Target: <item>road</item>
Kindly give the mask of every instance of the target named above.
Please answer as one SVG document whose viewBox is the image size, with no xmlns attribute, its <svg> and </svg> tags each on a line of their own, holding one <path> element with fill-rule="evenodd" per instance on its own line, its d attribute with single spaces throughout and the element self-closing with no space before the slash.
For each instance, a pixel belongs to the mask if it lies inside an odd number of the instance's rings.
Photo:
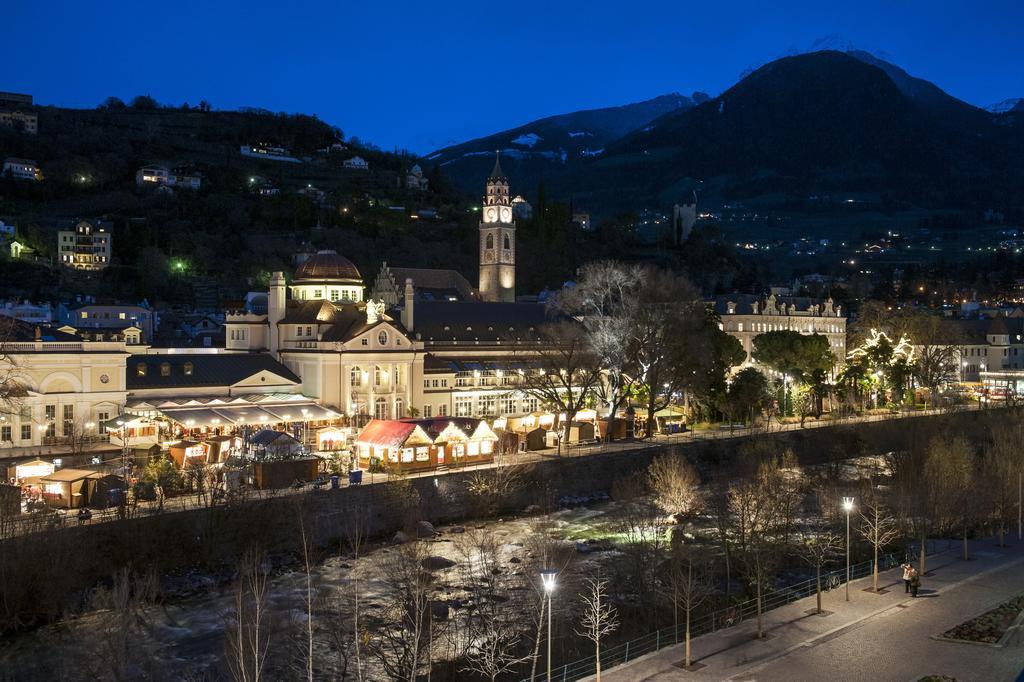
<svg viewBox="0 0 1024 682">
<path fill-rule="evenodd" d="M 752 621 L 693 640 L 694 659 L 704 667 L 688 671 L 677 666 L 683 655 L 682 647 L 672 646 L 602 673 L 606 682 L 672 682 L 682 680 L 763 680 L 857 682 L 868 680 L 917 680 L 926 675 L 945 675 L 957 680 L 1013 681 L 1024 671 L 1024 631 L 1018 629 L 1002 647 L 939 639 L 938 635 L 1024 592 L 1024 542 L 1015 540 L 1007 548 L 998 548 L 992 537 L 970 542 L 972 560 L 961 560 L 956 541 L 948 551 L 931 557 L 918 599 L 905 594 L 898 568 L 882 574 L 885 594 L 870 593 L 870 577 L 851 583 L 851 602 L 845 602 L 843 589 L 825 593 L 823 607 L 832 613 L 824 617 L 808 614 L 815 604 L 813 596 L 766 613 L 768 639 L 757 642 Z"/>
</svg>

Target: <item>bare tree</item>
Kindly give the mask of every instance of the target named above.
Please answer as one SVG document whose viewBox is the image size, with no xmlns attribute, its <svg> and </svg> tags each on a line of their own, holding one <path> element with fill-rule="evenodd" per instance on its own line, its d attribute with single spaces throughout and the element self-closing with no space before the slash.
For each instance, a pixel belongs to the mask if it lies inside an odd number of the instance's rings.
<svg viewBox="0 0 1024 682">
<path fill-rule="evenodd" d="M 433 578 L 424 563 L 427 556 L 422 542 L 411 542 L 378 554 L 377 568 L 388 593 L 378 618 L 371 624 L 376 636 L 368 640 L 367 647 L 388 679 L 414 682 L 421 671 L 425 651 L 429 648 L 429 592 Z"/>
<path fill-rule="evenodd" d="M 880 550 L 895 541 L 901 534 L 897 521 L 891 514 L 888 509 L 875 495 L 871 495 L 867 499 L 860 514 L 862 521 L 859 533 L 872 545 L 873 555 L 873 568 L 872 585 L 874 592 L 878 592 L 879 567 L 878 562 Z"/>
<path fill-rule="evenodd" d="M 522 466 L 513 465 L 506 461 L 506 453 L 502 449 L 495 458 L 494 466 L 478 470 L 472 473 L 467 483 L 467 489 L 482 514 L 486 516 L 490 516 L 496 513 L 502 503 L 522 485 Z"/>
<path fill-rule="evenodd" d="M 235 592 L 233 612 L 229 614 L 227 645 L 227 664 L 232 678 L 240 682 L 258 682 L 264 678 L 269 648 L 271 622 L 267 602 L 267 575 L 264 567 L 265 557 L 262 551 L 256 548 L 251 548 L 243 554 L 239 567 L 239 574 Z"/>
<path fill-rule="evenodd" d="M 455 544 L 461 558 L 463 581 L 470 593 L 472 604 L 467 626 L 469 643 L 466 653 L 465 671 L 475 672 L 493 681 L 499 676 L 510 672 L 530 657 L 519 655 L 520 632 L 524 625 L 515 609 L 508 609 L 505 601 L 497 596 L 510 593 L 509 577 L 500 567 L 500 546 L 496 536 L 484 530 L 472 530 L 462 534 Z"/>
<path fill-rule="evenodd" d="M 595 661 L 596 681 L 600 682 L 601 676 L 600 645 L 602 638 L 618 629 L 618 618 L 615 608 L 608 603 L 607 590 L 607 581 L 599 577 L 585 580 L 585 590 L 580 596 L 582 603 L 582 613 L 580 617 L 580 629 L 576 630 L 577 634 L 593 642 L 595 649 Z"/>
<path fill-rule="evenodd" d="M 306 618 L 305 630 L 306 640 L 305 663 L 305 671 L 308 682 L 312 682 L 314 678 L 313 652 L 314 648 L 314 605 L 317 594 L 313 579 L 313 569 L 314 565 L 312 539 L 306 525 L 305 514 L 301 504 L 296 504 L 296 511 L 298 536 L 301 546 L 303 565 Z"/>
<path fill-rule="evenodd" d="M 814 568 L 816 584 L 816 613 L 820 615 L 822 611 L 822 591 L 821 574 L 824 566 L 836 559 L 842 547 L 842 540 L 838 535 L 825 528 L 820 528 L 805 532 L 801 535 L 797 550 L 800 557 Z"/>
<path fill-rule="evenodd" d="M 21 376 L 20 363 L 16 355 L 16 348 L 13 343 L 17 335 L 26 333 L 28 324 L 14 318 L 0 315 L 0 415 L 11 415 L 19 413 L 23 404 L 28 395 L 27 387 Z"/>
<path fill-rule="evenodd" d="M 984 482 L 998 529 L 999 545 L 1005 547 L 1005 531 L 1015 514 L 1018 525 L 1018 539 L 1021 539 L 1021 501 L 1022 479 L 1024 475 L 1024 450 L 1020 447 L 1024 439 L 1024 430 L 1016 419 L 1009 423 L 1002 423 L 993 429 L 993 442 L 983 461 Z"/>
<path fill-rule="evenodd" d="M 948 530 L 960 529 L 962 533 L 963 560 L 969 560 L 967 538 L 969 527 L 974 520 L 977 501 L 972 483 L 975 477 L 972 447 L 963 436 L 946 437 L 938 436 L 931 441 L 924 469 L 925 479 L 931 490 L 933 502 L 933 519 L 938 521 Z"/>
<path fill-rule="evenodd" d="M 536 329 L 533 337 L 525 340 L 523 344 L 515 346 L 517 359 L 524 365 L 518 387 L 528 395 L 535 397 L 546 407 L 566 415 L 565 423 L 561 424 L 562 436 L 559 441 L 559 453 L 563 442 L 569 442 L 573 422 L 576 414 L 585 407 L 601 377 L 602 370 L 599 355 L 593 350 L 585 327 L 572 319 L 562 319 L 542 324 Z"/>
<path fill-rule="evenodd" d="M 346 542 L 353 556 L 352 569 L 353 574 L 351 595 L 353 603 L 352 612 L 352 624 L 354 653 L 356 661 L 356 669 L 357 679 L 362 682 L 363 678 L 363 666 L 361 646 L 362 632 L 360 620 L 361 614 L 361 607 L 360 598 L 361 588 L 358 576 L 358 563 L 361 551 L 369 534 L 369 508 L 362 505 L 354 505 L 347 510 L 344 525 L 344 529 Z"/>
<path fill-rule="evenodd" d="M 691 624 L 693 612 L 703 604 L 714 591 L 714 581 L 707 562 L 703 557 L 696 556 L 693 548 L 677 544 L 673 551 L 671 577 L 675 637 L 678 642 L 678 608 L 682 607 L 685 617 L 684 641 L 685 645 L 685 664 L 688 669 L 692 665 L 691 646 Z"/>
<path fill-rule="evenodd" d="M 655 458 L 648 469 L 648 483 L 657 504 L 664 512 L 676 517 L 697 513 L 703 504 L 700 488 L 700 475 L 692 465 L 682 456 L 665 454 Z"/>
<path fill-rule="evenodd" d="M 633 371 L 635 347 L 630 344 L 632 318 L 637 304 L 636 288 L 640 285 L 642 274 L 640 267 L 611 261 L 602 261 L 585 265 L 581 268 L 577 286 L 562 295 L 559 308 L 571 315 L 580 317 L 589 334 L 589 341 L 603 368 L 603 381 L 596 386 L 606 407 L 609 419 L 614 418 L 616 411 L 629 394 L 636 381 L 636 375 Z"/>
<path fill-rule="evenodd" d="M 738 539 L 740 552 L 748 577 L 754 585 L 755 591 L 758 639 L 764 638 L 763 619 L 763 590 L 769 574 L 778 558 L 778 550 L 789 531 L 797 501 L 785 471 L 778 459 L 774 458 L 760 464 L 756 478 L 743 480 L 730 486 L 729 503 L 733 519 L 733 529 Z"/>
</svg>

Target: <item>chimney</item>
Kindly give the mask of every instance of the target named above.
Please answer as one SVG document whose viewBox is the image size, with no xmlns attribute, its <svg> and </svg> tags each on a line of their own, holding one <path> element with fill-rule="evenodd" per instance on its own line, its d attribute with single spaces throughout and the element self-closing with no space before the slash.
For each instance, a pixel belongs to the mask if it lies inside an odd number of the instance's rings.
<svg viewBox="0 0 1024 682">
<path fill-rule="evenodd" d="M 270 280 L 270 287 L 268 299 L 269 348 L 274 357 L 279 357 L 279 332 L 278 323 L 284 318 L 286 305 L 285 296 L 285 279 L 283 273 L 279 271 L 273 273 Z"/>
<path fill-rule="evenodd" d="M 410 277 L 405 280 L 404 303 L 401 316 L 402 322 L 408 332 L 413 332 L 414 328 L 414 290 L 413 281 Z"/>
</svg>

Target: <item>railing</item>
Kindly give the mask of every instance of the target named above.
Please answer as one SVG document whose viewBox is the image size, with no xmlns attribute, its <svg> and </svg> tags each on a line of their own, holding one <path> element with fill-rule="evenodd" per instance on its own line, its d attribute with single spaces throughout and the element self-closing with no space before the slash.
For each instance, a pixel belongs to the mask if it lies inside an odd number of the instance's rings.
<svg viewBox="0 0 1024 682">
<path fill-rule="evenodd" d="M 683 631 L 675 626 L 669 626 L 628 641 L 611 646 L 601 646 L 601 666 L 603 671 L 666 647 L 674 646 L 683 642 Z M 738 604 L 703 614 L 691 620 L 691 638 L 729 628 L 756 617 L 757 611 L 757 599 L 751 599 Z M 766 593 L 762 600 L 762 613 L 816 594 L 816 579 L 811 579 Z M 564 682 L 574 682 L 595 674 L 595 656 L 591 656 L 552 668 L 552 679 Z M 821 574 L 822 592 L 845 585 L 846 567 Z M 879 561 L 879 571 L 888 570 L 897 566 L 915 551 L 911 549 L 905 555 L 892 553 L 882 556 Z M 871 575 L 873 571 L 873 560 L 851 565 L 850 569 L 851 581 Z M 539 660 L 536 675 L 522 679 L 522 682 L 533 682 L 546 679 L 546 672 L 542 673 L 543 662 Z M 929 540 L 929 552 L 934 551 L 933 543 Z"/>
</svg>

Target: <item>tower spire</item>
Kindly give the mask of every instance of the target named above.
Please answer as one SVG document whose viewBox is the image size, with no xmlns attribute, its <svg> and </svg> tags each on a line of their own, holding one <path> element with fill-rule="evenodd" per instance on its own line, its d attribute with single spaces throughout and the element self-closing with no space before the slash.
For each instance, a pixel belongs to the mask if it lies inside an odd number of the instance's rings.
<svg viewBox="0 0 1024 682">
<path fill-rule="evenodd" d="M 502 170 L 500 164 L 500 150 L 496 150 L 496 160 L 495 165 L 488 179 L 490 181 L 506 181 L 507 179 Z"/>
</svg>

